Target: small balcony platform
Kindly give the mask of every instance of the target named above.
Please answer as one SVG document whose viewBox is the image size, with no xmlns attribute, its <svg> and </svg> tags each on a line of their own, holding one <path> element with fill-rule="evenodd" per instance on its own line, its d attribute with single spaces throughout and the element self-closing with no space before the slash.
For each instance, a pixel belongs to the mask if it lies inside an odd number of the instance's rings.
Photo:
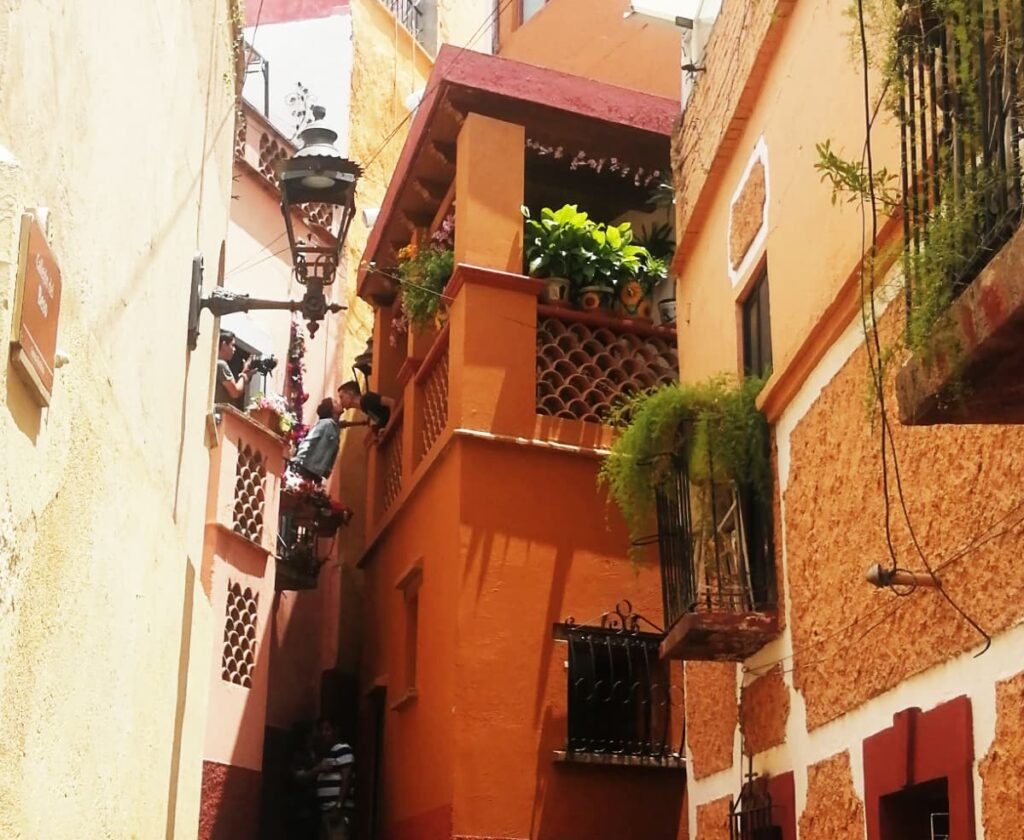
<svg viewBox="0 0 1024 840">
<path fill-rule="evenodd" d="M 660 657 L 668 659 L 725 661 L 741 661 L 754 654 L 779 634 L 779 624 L 777 612 L 693 612 L 685 614 L 672 625 L 660 647 Z"/>
</svg>

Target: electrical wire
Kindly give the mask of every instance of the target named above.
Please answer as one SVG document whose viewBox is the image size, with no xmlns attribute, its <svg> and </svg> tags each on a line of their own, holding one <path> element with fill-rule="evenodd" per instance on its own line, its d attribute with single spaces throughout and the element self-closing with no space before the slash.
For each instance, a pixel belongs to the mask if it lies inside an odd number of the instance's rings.
<svg viewBox="0 0 1024 840">
<path fill-rule="evenodd" d="M 501 15 L 515 0 L 503 0 L 502 4 L 491 11 L 469 39 L 459 50 L 453 58 L 449 66 L 453 66 L 476 42 L 491 23 L 496 26 L 500 25 Z M 401 129 L 412 119 L 415 113 L 415 109 L 408 112 L 388 133 L 380 144 L 363 165 L 363 170 L 368 170 Z M 425 89 L 422 99 L 426 100 L 440 83 L 440 79 Z"/>
<path fill-rule="evenodd" d="M 865 129 L 865 139 L 862 163 L 866 168 L 871 216 L 871 245 L 869 250 L 864 241 L 866 233 L 864 198 L 861 193 L 862 241 L 862 253 L 870 256 L 868 307 L 871 322 L 870 330 L 864 325 L 871 373 L 879 406 L 883 494 L 885 511 L 885 535 L 891 563 L 890 572 L 899 569 L 891 531 L 891 506 L 889 493 L 887 449 L 891 457 L 897 496 L 911 542 L 918 557 L 939 593 L 959 615 L 984 638 L 984 646 L 975 656 L 982 656 L 991 646 L 992 638 L 972 616 L 968 614 L 948 592 L 932 567 L 917 537 L 906 501 L 895 443 L 891 433 L 885 401 L 885 365 L 883 359 L 875 298 L 875 258 L 877 254 L 877 199 L 874 178 L 873 149 L 871 139 L 874 119 L 879 109 L 872 111 L 869 84 L 869 59 L 864 8 L 864 0 L 857 0 L 858 27 L 862 65 L 862 83 Z M 865 264 L 863 256 L 860 265 L 861 288 L 864 292 Z M 874 348 L 875 356 L 871 356 L 871 344 Z"/>
<path fill-rule="evenodd" d="M 1024 526 L 1024 499 L 1022 499 L 989 524 L 969 541 L 951 554 L 935 567 L 937 572 L 953 566 L 989 542 L 1011 533 Z M 744 667 L 743 672 L 757 676 L 762 676 L 778 665 L 795 658 L 847 633 L 859 624 L 880 612 L 893 602 L 882 602 L 818 639 L 794 649 L 788 654 L 755 666 Z M 808 667 L 830 660 L 841 651 L 849 648 L 865 634 L 858 637 L 831 653 L 800 667 Z M 1015 519 L 1004 527 L 994 530 L 1000 525 L 1007 522 L 1015 514 L 1019 514 Z M 906 601 L 898 601 L 893 609 L 899 609 Z M 792 668 L 783 672 L 792 673 Z"/>
<path fill-rule="evenodd" d="M 285 236 L 288 231 L 282 231 L 279 235 L 272 240 L 261 247 L 256 253 L 249 256 L 238 265 L 227 272 L 226 276 L 232 275 L 252 266 L 257 264 L 263 260 L 256 259 Z M 280 251 L 275 253 L 282 253 Z"/>
<path fill-rule="evenodd" d="M 509 7 L 514 0 L 504 0 L 502 4 L 494 8 L 453 58 L 450 66 L 454 65 L 470 47 L 474 45 L 489 24 L 500 25 L 501 14 Z M 392 128 L 363 165 L 364 172 L 370 167 L 407 122 L 413 117 L 415 111 L 410 111 Z M 249 264 L 251 260 L 271 247 L 285 235 L 282 233 L 266 244 L 254 255 L 237 267 L 231 270 L 226 276 L 231 276 L 261 263 L 281 253 L 287 249 L 281 249 L 260 260 Z M 264 0 L 261 0 L 250 44 L 249 59 L 255 48 L 255 38 L 259 28 Z M 425 89 L 423 96 L 424 99 L 437 88 L 439 81 Z"/>
</svg>

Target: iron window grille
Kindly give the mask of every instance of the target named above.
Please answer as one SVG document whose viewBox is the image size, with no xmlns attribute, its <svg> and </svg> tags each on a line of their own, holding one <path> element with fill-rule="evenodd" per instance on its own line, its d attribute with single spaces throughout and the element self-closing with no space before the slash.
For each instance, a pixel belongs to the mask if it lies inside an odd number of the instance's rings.
<svg viewBox="0 0 1024 840">
<path fill-rule="evenodd" d="M 384 0 L 385 5 L 392 13 L 401 25 L 419 41 L 422 35 L 422 12 L 419 6 L 419 0 Z"/>
<path fill-rule="evenodd" d="M 671 684 L 669 665 L 659 658 L 659 646 L 663 638 L 662 632 L 644 632 L 639 629 L 643 617 L 633 613 L 627 602 L 613 613 L 603 616 L 600 626 L 578 625 L 571 618 L 555 627 L 555 636 L 568 644 L 568 723 L 566 757 L 570 760 L 577 754 L 630 758 L 662 764 L 682 764 L 685 739 L 681 689 Z"/>
<path fill-rule="evenodd" d="M 730 840 L 783 840 L 783 829 L 775 823 L 772 801 L 764 778 L 752 778 L 742 786 L 739 796 L 730 808 Z"/>
<path fill-rule="evenodd" d="M 665 623 L 670 627 L 681 617 L 690 613 L 737 613 L 760 612 L 774 609 L 776 604 L 771 505 L 751 486 L 725 480 L 691 482 L 684 459 L 674 459 L 668 478 L 656 491 L 656 511 Z M 710 475 L 716 475 L 712 458 Z"/>
<path fill-rule="evenodd" d="M 898 30 L 895 68 L 899 94 L 898 111 L 901 130 L 901 186 L 907 281 L 905 288 L 907 312 L 913 312 L 916 280 L 914 264 L 928 248 L 931 222 L 963 212 L 965 221 L 952 235 L 959 241 L 937 245 L 955 249 L 960 258 L 950 267 L 953 295 L 958 295 L 1011 237 L 1022 218 L 1021 101 L 1018 91 L 1018 69 L 1024 53 L 1020 38 L 1020 7 L 1005 0 L 970 0 L 957 12 L 946 12 L 936 0 L 905 0 L 902 27 Z M 974 49 L 962 50 L 962 43 L 971 43 Z"/>
</svg>

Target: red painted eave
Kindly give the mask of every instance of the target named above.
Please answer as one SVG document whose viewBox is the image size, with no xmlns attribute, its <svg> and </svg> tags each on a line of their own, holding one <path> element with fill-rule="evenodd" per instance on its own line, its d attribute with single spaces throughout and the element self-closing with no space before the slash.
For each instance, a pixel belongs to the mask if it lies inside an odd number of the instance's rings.
<svg viewBox="0 0 1024 840">
<path fill-rule="evenodd" d="M 679 102 L 504 58 L 446 46 L 442 46 L 426 88 L 427 92 L 415 116 L 360 263 L 357 287 L 360 295 L 366 297 L 367 266 L 381 255 L 384 239 L 414 178 L 416 165 L 444 101 L 454 102 L 471 111 L 525 125 L 528 137 L 533 132 L 557 133 L 564 128 L 567 135 L 594 138 L 609 137 L 647 149 L 663 146 L 667 165 L 669 137 L 679 112 Z M 628 157 L 629 149 L 624 147 L 623 156 Z"/>
</svg>

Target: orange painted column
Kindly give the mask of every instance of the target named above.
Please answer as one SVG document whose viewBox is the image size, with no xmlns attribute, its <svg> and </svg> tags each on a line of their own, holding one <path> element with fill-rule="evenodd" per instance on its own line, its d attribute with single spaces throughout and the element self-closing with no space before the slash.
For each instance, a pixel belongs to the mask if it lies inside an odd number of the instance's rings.
<svg viewBox="0 0 1024 840">
<path fill-rule="evenodd" d="M 254 836 L 260 806 L 262 762 L 269 668 L 269 632 L 275 588 L 275 563 L 280 487 L 285 455 L 284 441 L 242 413 L 222 406 L 217 448 L 213 450 L 209 482 L 202 582 L 211 606 L 213 633 L 199 831 L 200 839 Z"/>
<path fill-rule="evenodd" d="M 467 116 L 458 137 L 455 193 L 456 215 L 455 257 L 456 273 L 447 290 L 455 298 L 451 308 L 449 414 L 452 426 L 506 435 L 530 437 L 535 416 L 536 284 L 520 275 L 523 267 L 523 219 L 521 213 L 525 183 L 525 127 L 471 113 Z"/>
<path fill-rule="evenodd" d="M 457 146 L 455 203 L 456 208 L 455 265 L 466 264 L 520 274 L 523 267 L 523 219 L 521 214 L 525 182 L 525 127 L 471 113 L 466 118 L 459 134 Z"/>
</svg>

